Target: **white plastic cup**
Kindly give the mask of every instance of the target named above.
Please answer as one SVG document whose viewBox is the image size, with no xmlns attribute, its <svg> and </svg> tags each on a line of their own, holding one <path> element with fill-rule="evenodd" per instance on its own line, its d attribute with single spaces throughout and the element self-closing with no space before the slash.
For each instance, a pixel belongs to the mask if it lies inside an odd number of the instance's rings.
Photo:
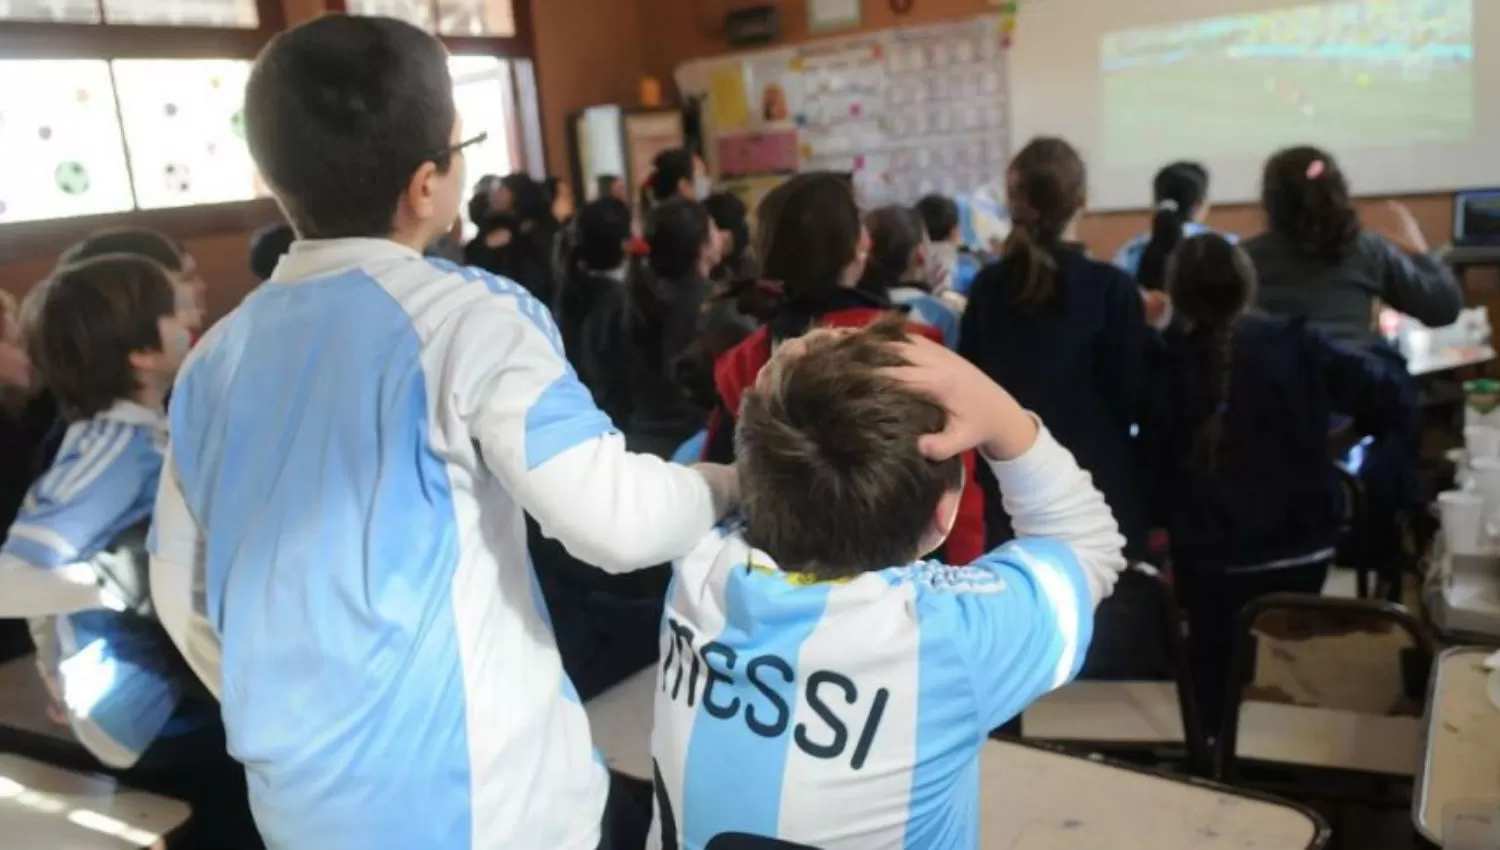
<svg viewBox="0 0 1500 850">
<path fill-rule="evenodd" d="M 1479 554 L 1484 539 L 1486 512 L 1486 500 L 1477 493 L 1456 490 L 1443 492 L 1438 495 L 1441 523 L 1447 550 L 1450 554 L 1465 555 Z"/>
<path fill-rule="evenodd" d="M 1500 429 L 1484 426 L 1469 426 L 1464 428 L 1464 437 L 1467 456 L 1471 462 L 1484 458 L 1500 458 Z"/>
<path fill-rule="evenodd" d="M 1500 511 L 1500 458 L 1481 458 L 1471 461 L 1471 490 L 1481 495 L 1484 500 L 1484 533 L 1487 538 L 1496 536 L 1500 529 L 1494 523 Z"/>
</svg>

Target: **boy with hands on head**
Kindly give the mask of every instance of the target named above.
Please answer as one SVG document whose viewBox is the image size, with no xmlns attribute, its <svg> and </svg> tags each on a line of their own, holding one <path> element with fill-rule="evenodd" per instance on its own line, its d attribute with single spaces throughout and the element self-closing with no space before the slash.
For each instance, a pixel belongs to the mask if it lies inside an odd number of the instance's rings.
<svg viewBox="0 0 1500 850">
<path fill-rule="evenodd" d="M 716 529 L 678 563 L 667 603 L 653 742 L 657 796 L 651 847 L 713 847 L 716 840 L 773 839 L 832 850 L 879 847 L 978 847 L 978 755 L 988 733 L 1078 672 L 1090 637 L 1093 610 L 1125 565 L 1123 540 L 1108 506 L 1072 457 L 1015 399 L 958 356 L 932 341 L 907 338 L 898 320 L 886 320 L 859 331 L 817 331 L 781 345 L 743 402 L 736 436 L 743 516 Z M 957 455 L 977 447 L 998 479 L 1018 538 L 963 567 L 921 560 L 942 543 L 953 523 L 963 474 Z"/>
</svg>

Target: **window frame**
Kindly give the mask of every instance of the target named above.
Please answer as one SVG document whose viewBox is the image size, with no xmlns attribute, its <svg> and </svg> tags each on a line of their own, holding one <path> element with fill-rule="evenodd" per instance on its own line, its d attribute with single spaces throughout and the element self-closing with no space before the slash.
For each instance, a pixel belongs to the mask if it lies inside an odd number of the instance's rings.
<svg viewBox="0 0 1500 850">
<path fill-rule="evenodd" d="M 30 21 L 0 21 L 0 55 L 8 59 L 77 59 L 110 61 L 122 59 L 254 59 L 269 40 L 287 28 L 288 16 L 282 0 L 256 0 L 258 27 L 250 28 Z M 128 225 L 152 228 L 182 239 L 250 231 L 282 218 L 273 199 L 259 199 L 148 210 L 138 208 L 121 212 L 0 224 L 0 265 L 60 252 L 95 230 Z M 516 63 L 526 62 L 535 68 L 531 0 L 511 0 L 516 35 L 503 37 L 469 36 L 437 36 L 453 54 L 488 55 Z M 521 92 L 520 74 L 511 74 L 516 105 L 540 96 Z M 345 13 L 346 0 L 326 0 L 324 13 Z M 521 119 L 512 131 L 514 142 L 521 143 L 529 137 Z M 526 158 L 534 156 L 523 143 L 512 147 Z"/>
</svg>

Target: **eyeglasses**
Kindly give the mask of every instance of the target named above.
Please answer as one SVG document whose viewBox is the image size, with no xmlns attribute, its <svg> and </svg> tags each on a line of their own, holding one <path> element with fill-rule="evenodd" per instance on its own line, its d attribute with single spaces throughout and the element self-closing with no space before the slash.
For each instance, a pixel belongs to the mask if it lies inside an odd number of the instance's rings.
<svg viewBox="0 0 1500 850">
<path fill-rule="evenodd" d="M 446 159 L 469 148 L 482 144 L 487 141 L 489 136 L 488 132 L 482 132 L 477 135 L 453 145 L 448 146 L 436 152 L 430 159 L 435 160 Z"/>
</svg>

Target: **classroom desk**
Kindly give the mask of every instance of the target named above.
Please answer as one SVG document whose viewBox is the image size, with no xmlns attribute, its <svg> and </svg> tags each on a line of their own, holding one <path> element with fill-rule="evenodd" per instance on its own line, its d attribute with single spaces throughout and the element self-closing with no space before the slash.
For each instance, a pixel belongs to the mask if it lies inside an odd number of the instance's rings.
<svg viewBox="0 0 1500 850">
<path fill-rule="evenodd" d="M 1489 346 L 1446 347 L 1410 357 L 1407 364 L 1409 374 L 1418 377 L 1485 364 L 1496 358 L 1496 351 Z"/>
<path fill-rule="evenodd" d="M 0 844 L 6 847 L 58 850 L 123 850 L 127 848 L 161 848 L 161 838 L 182 825 L 191 815 L 187 803 L 121 787 L 106 776 L 70 771 L 12 754 L 0 754 Z"/>
<path fill-rule="evenodd" d="M 989 741 L 980 758 L 983 818 L 981 847 L 987 850 L 1166 850 L 1305 850 L 1325 846 L 1329 829 L 1315 814 L 1294 804 L 1197 780 L 1184 779 L 1069 754 L 1040 745 L 1007 741 Z M 586 704 L 595 740 L 610 768 L 637 779 L 651 779 L 650 734 L 656 667 L 652 665 Z"/>
<path fill-rule="evenodd" d="M 1441 653 L 1434 667 L 1424 719 L 1424 750 L 1413 797 L 1412 820 L 1422 838 L 1437 847 L 1443 830 L 1445 806 L 1459 802 L 1500 806 L 1500 709 L 1490 702 L 1487 690 L 1489 674 L 1481 664 L 1492 649 L 1462 646 Z"/>
<path fill-rule="evenodd" d="M 982 834 L 980 846 L 986 850 L 1217 850 L 1302 850 L 1324 847 L 1330 836 L 1328 825 L 1311 810 L 1283 800 L 1190 778 L 1173 776 L 1063 752 L 1036 744 L 991 740 L 981 755 Z"/>
</svg>

